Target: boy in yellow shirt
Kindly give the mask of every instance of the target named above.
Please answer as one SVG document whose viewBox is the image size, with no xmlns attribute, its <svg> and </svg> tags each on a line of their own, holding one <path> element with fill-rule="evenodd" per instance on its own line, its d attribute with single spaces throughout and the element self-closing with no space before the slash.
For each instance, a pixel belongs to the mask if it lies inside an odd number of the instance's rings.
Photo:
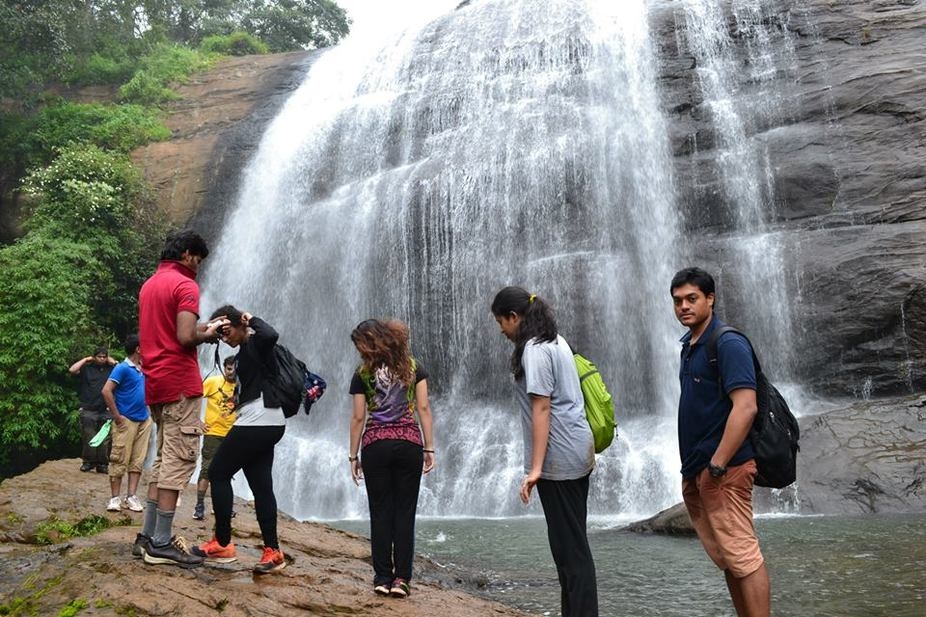
<svg viewBox="0 0 926 617">
<path fill-rule="evenodd" d="M 197 501 L 194 511 L 193 519 L 204 520 L 204 498 L 209 486 L 208 468 L 219 447 L 235 421 L 235 389 L 237 380 L 235 370 L 236 356 L 229 356 L 223 360 L 223 374 L 210 376 L 203 383 L 203 395 L 206 402 L 205 419 L 206 431 L 203 438 L 201 454 L 202 462 L 197 487 Z"/>
</svg>

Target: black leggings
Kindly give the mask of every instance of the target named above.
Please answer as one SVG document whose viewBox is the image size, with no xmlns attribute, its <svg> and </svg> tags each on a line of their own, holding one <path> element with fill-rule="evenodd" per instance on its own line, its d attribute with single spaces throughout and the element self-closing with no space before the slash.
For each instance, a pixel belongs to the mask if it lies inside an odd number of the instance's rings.
<svg viewBox="0 0 926 617">
<path fill-rule="evenodd" d="M 374 573 L 374 585 L 389 584 L 396 578 L 411 580 L 414 551 L 414 528 L 423 461 L 422 446 L 404 440 L 388 439 L 374 442 L 363 448 L 361 461 L 369 503 L 371 526 L 371 544 Z"/>
<path fill-rule="evenodd" d="M 275 426 L 233 426 L 219 447 L 208 470 L 215 520 L 215 536 L 223 547 L 231 542 L 231 516 L 233 504 L 232 476 L 241 469 L 253 494 L 257 519 L 262 534 L 264 546 L 279 549 L 277 531 L 277 506 L 273 488 L 272 471 L 275 445 L 283 437 L 285 426 Z"/>
<path fill-rule="evenodd" d="M 547 526 L 549 543 L 556 567 L 561 588 L 561 617 L 598 617 L 596 572 L 592 554 L 588 543 L 586 529 L 589 475 L 579 479 L 562 481 L 539 480 L 536 486 L 542 504 Z"/>
</svg>

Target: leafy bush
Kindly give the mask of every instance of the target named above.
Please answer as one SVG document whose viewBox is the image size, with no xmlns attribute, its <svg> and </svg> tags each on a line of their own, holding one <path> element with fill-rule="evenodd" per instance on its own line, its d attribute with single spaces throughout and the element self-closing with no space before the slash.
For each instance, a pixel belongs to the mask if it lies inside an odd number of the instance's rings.
<svg viewBox="0 0 926 617">
<path fill-rule="evenodd" d="M 204 54 L 178 45 L 163 43 L 155 46 L 152 51 L 140 60 L 141 68 L 132 79 L 121 87 L 119 92 L 122 101 L 151 105 L 156 105 L 179 97 L 170 87 L 173 84 L 185 82 L 190 74 L 207 69 L 210 65 L 211 59 Z"/>
<path fill-rule="evenodd" d="M 237 56 L 257 54 L 265 54 L 270 53 L 267 45 L 257 38 L 245 32 L 238 31 L 227 35 L 215 35 L 205 38 L 199 47 L 204 53 Z"/>
<path fill-rule="evenodd" d="M 77 85 L 108 84 L 116 84 L 123 83 L 131 78 L 137 67 L 136 60 L 129 55 L 124 49 L 122 53 L 113 55 L 96 52 L 92 54 L 82 62 L 75 62 L 74 67 L 64 78 L 69 83 Z"/>
<path fill-rule="evenodd" d="M 89 104 L 61 102 L 42 109 L 31 123 L 31 130 L 25 135 L 23 144 L 27 157 L 27 166 L 48 163 L 56 149 L 62 148 L 72 142 L 82 142 L 121 152 L 128 152 L 137 147 L 153 141 L 170 139 L 170 131 L 161 123 L 159 111 L 133 104 L 119 105 Z"/>
<path fill-rule="evenodd" d="M 132 79 L 118 89 L 121 101 L 137 103 L 144 105 L 159 105 L 169 101 L 179 99 L 179 95 L 162 81 L 147 71 L 141 70 L 136 72 Z"/>
<path fill-rule="evenodd" d="M 63 149 L 50 166 L 31 172 L 23 186 L 25 192 L 41 198 L 25 226 L 27 230 L 47 229 L 56 235 L 78 241 L 97 240 L 97 236 L 117 234 L 129 225 L 135 198 L 141 195 L 144 185 L 140 175 L 127 156 L 103 150 L 92 145 L 73 145 Z"/>
<path fill-rule="evenodd" d="M 30 233 L 24 238 L 0 250 L 0 269 L 4 274 L 4 284 L 0 288 L 0 349 L 0 380 L 4 385 L 5 394 L 0 400 L 0 441 L 5 444 L 0 456 L 0 462 L 7 463 L 25 450 L 54 451 L 76 441 L 77 429 L 75 388 L 67 373 L 68 359 L 79 356 L 107 338 L 96 326 L 92 311 L 94 282 L 104 273 L 93 251 L 81 243 Z"/>
</svg>

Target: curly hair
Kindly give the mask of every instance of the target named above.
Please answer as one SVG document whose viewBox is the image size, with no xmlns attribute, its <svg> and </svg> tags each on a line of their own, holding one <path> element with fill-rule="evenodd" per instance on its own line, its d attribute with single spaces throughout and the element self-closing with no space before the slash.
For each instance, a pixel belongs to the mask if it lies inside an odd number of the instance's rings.
<svg viewBox="0 0 926 617">
<path fill-rule="evenodd" d="M 394 319 L 387 320 L 369 319 L 357 325 L 351 333 L 351 339 L 360 355 L 362 368 L 372 372 L 381 367 L 386 367 L 404 386 L 413 383 L 414 371 L 409 346 L 409 329 L 404 322 Z"/>
</svg>

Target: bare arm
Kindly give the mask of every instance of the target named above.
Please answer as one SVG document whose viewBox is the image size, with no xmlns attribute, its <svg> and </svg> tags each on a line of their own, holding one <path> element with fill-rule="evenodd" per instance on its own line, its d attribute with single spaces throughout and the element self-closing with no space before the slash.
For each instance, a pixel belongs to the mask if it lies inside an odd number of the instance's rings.
<svg viewBox="0 0 926 617">
<path fill-rule="evenodd" d="M 415 389 L 416 405 L 420 424 L 424 442 L 424 454 L 423 473 L 427 473 L 433 469 L 435 460 L 434 445 L 432 426 L 432 417 L 427 388 L 427 380 L 423 379 L 416 384 Z"/>
<path fill-rule="evenodd" d="M 212 322 L 211 326 L 197 324 L 197 314 L 187 311 L 180 311 L 177 315 L 177 330 L 176 334 L 178 342 L 185 347 L 195 347 L 204 342 L 217 342 L 219 339 L 219 329 L 230 322 L 224 318 L 218 318 Z"/>
<path fill-rule="evenodd" d="M 710 462 L 713 465 L 725 467 L 726 465 L 743 443 L 747 437 L 757 413 L 756 391 L 749 388 L 740 388 L 730 392 L 729 395 L 733 405 L 727 420 L 721 440 Z"/>
<path fill-rule="evenodd" d="M 529 503 L 531 491 L 540 478 L 549 438 L 551 411 L 550 398 L 548 397 L 531 394 L 532 412 L 532 454 L 530 471 L 523 481 L 520 491 L 520 497 L 523 503 Z"/>
<path fill-rule="evenodd" d="M 80 371 L 84 364 L 85 364 L 93 359 L 92 356 L 87 356 L 87 357 L 80 359 L 70 366 L 68 370 L 73 375 L 77 375 Z"/>
<path fill-rule="evenodd" d="M 116 404 L 114 396 L 114 391 L 118 384 L 111 380 L 107 380 L 101 391 L 102 396 L 107 407 L 112 414 L 113 420 L 116 424 L 121 426 L 123 421 L 123 417 L 120 413 Z"/>
<path fill-rule="evenodd" d="M 362 470 L 359 459 L 359 451 L 361 438 L 366 417 L 366 397 L 362 394 L 354 394 L 352 402 L 352 414 L 350 424 L 350 442 L 349 455 L 351 459 L 351 471 L 354 482 L 359 485 L 359 482 L 362 478 Z"/>
</svg>

